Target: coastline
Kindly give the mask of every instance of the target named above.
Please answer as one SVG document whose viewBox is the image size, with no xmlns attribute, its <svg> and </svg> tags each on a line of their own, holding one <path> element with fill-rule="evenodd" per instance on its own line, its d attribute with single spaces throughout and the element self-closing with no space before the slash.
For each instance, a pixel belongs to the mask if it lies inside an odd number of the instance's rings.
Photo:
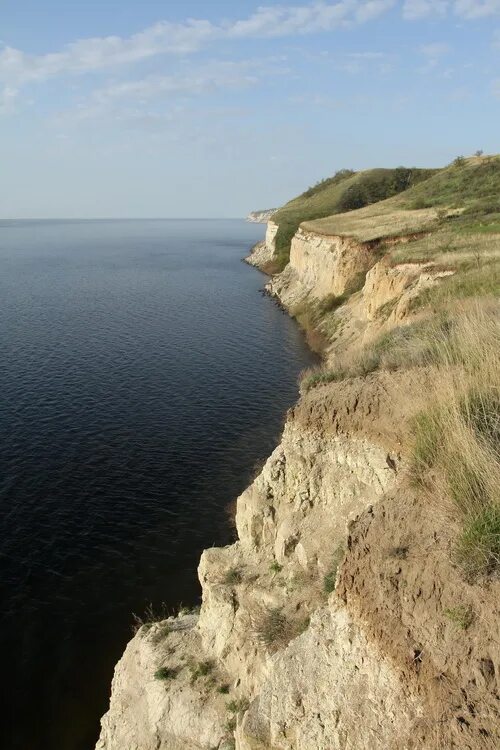
<svg viewBox="0 0 500 750">
<path fill-rule="evenodd" d="M 462 748 L 456 726 L 473 750 L 494 748 L 497 716 L 494 683 L 474 687 L 467 681 L 474 664 L 487 663 L 496 636 L 487 623 L 492 592 L 474 590 L 475 626 L 458 645 L 452 628 L 442 628 L 442 602 L 462 601 L 473 594 L 449 556 L 449 527 L 445 514 L 430 517 L 416 487 L 410 483 L 412 427 L 433 388 L 434 376 L 429 368 L 355 370 L 335 376 L 339 358 L 358 360 L 363 348 L 411 317 L 414 295 L 446 278 L 424 264 L 391 268 L 383 258 L 368 255 L 363 243 L 298 231 L 293 241 L 289 266 L 266 283 L 266 290 L 302 327 L 321 330 L 323 365 L 304 379 L 298 403 L 288 412 L 281 440 L 258 475 L 237 500 L 235 544 L 203 551 L 198 571 L 203 593 L 200 614 L 181 612 L 178 617 L 142 625 L 116 668 L 109 713 L 103 718 L 98 750 L 119 750 L 124 747 L 140 750 L 327 750 L 331 747 L 378 750 L 434 750 L 446 746 Z M 325 241 L 334 249 L 336 295 L 325 305 L 312 293 L 325 282 Z M 258 243 L 245 261 L 265 272 L 274 255 L 273 241 Z M 458 719 L 472 698 L 482 712 L 468 715 L 466 729 Z M 453 674 L 456 684 L 434 681 L 438 669 Z M 362 270 L 362 287 L 351 285 Z M 377 312 L 389 307 L 387 318 Z"/>
</svg>

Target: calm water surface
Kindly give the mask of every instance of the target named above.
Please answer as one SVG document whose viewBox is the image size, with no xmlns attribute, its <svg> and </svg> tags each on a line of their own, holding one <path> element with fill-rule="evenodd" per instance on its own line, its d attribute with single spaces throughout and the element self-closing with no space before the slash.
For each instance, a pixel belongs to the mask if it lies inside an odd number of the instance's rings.
<svg viewBox="0 0 500 750">
<path fill-rule="evenodd" d="M 2 222 L 0 226 L 0 631 L 3 689 L 1 747 L 7 750 L 91 750 L 97 738 L 99 717 L 106 710 L 113 668 L 131 634 L 132 612 L 143 612 L 147 604 L 196 603 L 199 593 L 195 571 L 202 548 L 230 541 L 225 508 L 246 486 L 256 461 L 270 454 L 279 434 L 285 410 L 296 398 L 298 372 L 314 360 L 295 324 L 259 293 L 265 277 L 240 262 L 249 247 L 263 236 L 263 227 L 236 221 L 187 221 Z"/>
</svg>

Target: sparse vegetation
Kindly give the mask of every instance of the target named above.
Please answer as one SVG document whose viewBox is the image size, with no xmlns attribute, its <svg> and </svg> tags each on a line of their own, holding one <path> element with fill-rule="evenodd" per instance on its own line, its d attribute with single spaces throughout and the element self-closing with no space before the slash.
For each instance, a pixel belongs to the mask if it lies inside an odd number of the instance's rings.
<svg viewBox="0 0 500 750">
<path fill-rule="evenodd" d="M 248 699 L 242 698 L 237 700 L 236 699 L 231 701 L 227 704 L 227 708 L 229 712 L 233 714 L 237 714 L 242 713 L 248 710 L 249 704 Z"/>
<path fill-rule="evenodd" d="M 454 555 L 456 561 L 470 578 L 491 574 L 500 570 L 500 382 L 500 322 L 491 309 L 477 306 L 473 311 L 462 314 L 449 332 L 448 338 L 435 341 L 436 363 L 436 404 L 418 416 L 413 425 L 414 438 L 413 471 L 415 477 L 436 497 L 449 498 L 453 505 L 459 526 Z"/>
<path fill-rule="evenodd" d="M 288 642 L 291 638 L 291 628 L 290 623 L 283 613 L 281 608 L 271 608 L 260 613 L 254 624 L 254 631 L 257 638 L 268 647 L 273 646 L 279 647 Z"/>
<path fill-rule="evenodd" d="M 223 578 L 223 582 L 227 585 L 232 586 L 239 584 L 242 580 L 242 576 L 241 572 L 238 568 L 234 567 L 227 570 Z"/>
<path fill-rule="evenodd" d="M 462 630 L 467 630 L 471 625 L 474 619 L 473 609 L 469 606 L 458 606 L 456 607 L 444 610 L 444 614 L 447 618 L 449 620 Z"/>
<path fill-rule="evenodd" d="M 155 672 L 154 677 L 157 680 L 166 681 L 174 679 L 177 677 L 178 672 L 176 669 L 167 667 L 161 667 Z"/>
<path fill-rule="evenodd" d="M 270 566 L 270 570 L 273 574 L 277 574 L 281 572 L 283 568 L 283 566 L 279 564 L 275 559 L 271 564 Z"/>
<path fill-rule="evenodd" d="M 217 692 L 220 694 L 225 695 L 229 694 L 230 690 L 230 686 L 227 684 L 222 684 L 217 688 Z"/>
<path fill-rule="evenodd" d="M 149 631 L 154 624 L 160 622 L 167 620 L 171 613 L 170 613 L 166 604 L 162 602 L 156 609 L 151 602 L 149 603 L 146 608 L 143 615 L 138 615 L 133 612 L 133 632 L 135 633 L 142 629 L 143 633 Z"/>
<path fill-rule="evenodd" d="M 206 660 L 190 664 L 191 680 L 192 683 L 198 680 L 199 678 L 208 676 L 213 672 L 215 668 L 215 664 L 213 660 Z"/>
<path fill-rule="evenodd" d="M 338 545 L 333 555 L 332 562 L 332 566 L 324 578 L 323 585 L 324 592 L 328 595 L 335 590 L 337 571 L 345 553 L 345 549 L 342 545 Z"/>
</svg>

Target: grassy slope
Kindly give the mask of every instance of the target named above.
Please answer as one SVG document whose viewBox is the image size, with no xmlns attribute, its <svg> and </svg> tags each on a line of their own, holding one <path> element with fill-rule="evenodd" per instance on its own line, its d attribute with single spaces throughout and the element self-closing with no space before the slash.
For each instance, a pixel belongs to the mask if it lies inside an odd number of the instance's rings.
<svg viewBox="0 0 500 750">
<path fill-rule="evenodd" d="M 304 224 L 307 228 L 330 234 L 343 233 L 380 241 L 404 232 L 400 218 L 405 215 L 406 227 L 426 228 L 426 234 L 415 241 L 387 248 L 391 262 L 430 261 L 454 270 L 455 274 L 419 295 L 414 306 L 417 317 L 406 319 L 402 324 L 383 328 L 376 338 L 354 353 L 345 352 L 343 345 L 332 350 L 329 363 L 306 376 L 302 384 L 304 390 L 352 377 L 362 377 L 379 370 L 397 370 L 423 366 L 433 368 L 434 392 L 428 394 L 429 408 L 420 414 L 412 428 L 414 440 L 412 478 L 430 508 L 437 507 L 449 517 L 452 536 L 451 554 L 469 582 L 477 582 L 500 574 L 500 360 L 500 318 L 497 298 L 500 293 L 500 157 L 476 159 L 442 170 L 424 182 L 393 198 L 358 211 Z M 316 322 L 324 331 L 342 324 L 342 316 L 317 305 Z"/>
<path fill-rule="evenodd" d="M 461 226 L 480 227 L 486 217 L 488 223 L 497 226 L 500 222 L 500 156 L 469 159 L 463 165 L 450 167 L 440 170 L 398 195 L 346 214 L 328 216 L 319 220 L 312 220 L 305 214 L 302 222 L 306 228 L 322 234 L 344 234 L 357 237 L 362 241 L 388 236 L 396 236 L 415 226 L 416 230 L 433 224 L 440 214 L 448 210 L 459 210 L 463 212 Z"/>
<path fill-rule="evenodd" d="M 273 216 L 273 220 L 280 226 L 276 238 L 276 248 L 281 268 L 288 262 L 291 241 L 301 222 L 321 218 L 361 207 L 384 199 L 397 194 L 436 173 L 436 170 L 398 168 L 396 169 L 375 169 L 354 173 L 344 170 L 333 177 L 323 181 L 288 203 Z"/>
<path fill-rule="evenodd" d="M 459 298 L 500 294 L 500 157 L 485 157 L 466 160 L 464 164 L 443 169 L 424 181 L 396 196 L 365 208 L 315 221 L 305 221 L 302 227 L 318 233 L 354 236 L 361 241 L 379 240 L 383 244 L 384 239 L 415 233 L 423 233 L 418 240 L 387 249 L 393 263 L 432 261 L 455 271 L 455 275 L 422 295 L 415 306 L 438 302 L 448 297 Z"/>
</svg>

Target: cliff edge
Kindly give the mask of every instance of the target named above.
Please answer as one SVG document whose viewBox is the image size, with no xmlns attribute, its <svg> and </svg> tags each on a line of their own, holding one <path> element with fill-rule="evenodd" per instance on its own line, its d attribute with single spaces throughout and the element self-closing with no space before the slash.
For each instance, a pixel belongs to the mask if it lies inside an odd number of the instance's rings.
<svg viewBox="0 0 500 750">
<path fill-rule="evenodd" d="M 499 709 L 500 639 L 499 363 L 498 269 L 500 262 L 500 223 L 495 199 L 472 187 L 500 180 L 500 160 L 473 160 L 436 172 L 399 194 L 366 207 L 299 224 L 291 240 L 288 263 L 268 281 L 268 289 L 321 344 L 325 363 L 302 377 L 300 402 L 288 413 L 281 441 L 251 486 L 237 499 L 237 541 L 228 547 L 205 550 L 198 569 L 203 592 L 201 611 L 141 625 L 116 668 L 109 711 L 103 718 L 98 750 L 414 750 L 492 750 L 500 745 Z M 252 252 L 251 262 L 267 271 L 276 258 L 277 215 L 268 224 L 267 239 Z"/>
</svg>

